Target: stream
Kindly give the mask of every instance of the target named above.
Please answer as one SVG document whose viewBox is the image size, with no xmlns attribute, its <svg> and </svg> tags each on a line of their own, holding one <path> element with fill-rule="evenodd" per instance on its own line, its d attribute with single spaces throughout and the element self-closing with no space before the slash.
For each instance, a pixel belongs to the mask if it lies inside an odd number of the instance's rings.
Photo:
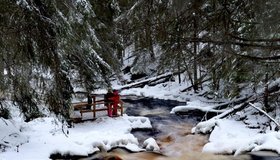
<svg viewBox="0 0 280 160">
<path fill-rule="evenodd" d="M 114 160 L 120 159 L 125 160 L 163 160 L 167 159 L 198 160 L 217 160 L 215 159 L 224 160 L 249 160 L 251 159 L 249 155 L 245 155 L 234 157 L 230 155 L 216 155 L 204 153 L 201 152 L 203 147 L 208 142 L 208 136 L 204 135 L 192 134 L 191 129 L 203 118 L 203 114 L 196 112 L 191 112 L 187 114 L 169 114 L 172 108 L 179 105 L 185 105 L 185 102 L 180 102 L 172 100 L 165 100 L 149 98 L 129 96 L 121 98 L 124 102 L 125 109 L 124 113 L 130 116 L 144 116 L 149 118 L 154 129 L 137 129 L 132 131 L 133 135 L 138 138 L 139 144 L 143 144 L 143 141 L 151 137 L 155 139 L 160 148 L 160 153 L 154 152 L 142 152 L 134 153 L 122 148 L 117 148 L 113 149 L 107 153 L 99 153 L 85 159 L 97 160 L 101 159 Z"/>
<path fill-rule="evenodd" d="M 132 134 L 137 137 L 140 145 L 143 144 L 143 141 L 151 137 L 155 139 L 160 148 L 160 152 L 141 152 L 133 153 L 124 148 L 115 148 L 107 152 L 102 152 L 94 154 L 87 158 L 80 158 L 80 160 L 167 160 L 171 159 L 176 160 L 280 160 L 273 156 L 263 156 L 267 154 L 256 155 L 248 154 L 236 156 L 228 155 L 216 155 L 208 153 L 201 153 L 203 147 L 208 141 L 208 135 L 191 134 L 191 130 L 197 123 L 201 121 L 203 114 L 196 111 L 191 112 L 187 114 L 169 114 L 172 108 L 179 105 L 185 105 L 185 102 L 181 102 L 170 100 L 165 100 L 131 96 L 126 96 L 121 98 L 124 102 L 124 113 L 130 116 L 144 116 L 149 118 L 154 129 L 140 129 L 132 130 Z"/>
<path fill-rule="evenodd" d="M 184 153 L 193 151 L 200 152 L 203 146 L 207 142 L 208 136 L 196 135 L 191 134 L 191 129 L 195 124 L 201 120 L 201 116 L 186 115 L 182 115 L 170 114 L 171 109 L 176 106 L 181 105 L 185 105 L 185 102 L 181 102 L 170 100 L 164 100 L 148 98 L 133 99 L 129 98 L 130 99 L 123 99 L 126 104 L 127 108 L 125 112 L 129 115 L 138 116 L 144 116 L 149 118 L 152 124 L 153 128 L 152 130 L 136 130 L 131 132 L 138 138 L 140 144 L 149 137 L 153 137 L 157 142 L 163 154 L 169 157 L 179 156 Z"/>
</svg>

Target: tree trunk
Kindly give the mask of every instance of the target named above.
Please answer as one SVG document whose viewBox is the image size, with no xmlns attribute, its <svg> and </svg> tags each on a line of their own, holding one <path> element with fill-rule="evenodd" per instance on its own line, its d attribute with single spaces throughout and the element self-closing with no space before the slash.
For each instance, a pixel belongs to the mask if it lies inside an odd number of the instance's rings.
<svg viewBox="0 0 280 160">
<path fill-rule="evenodd" d="M 194 92 L 197 92 L 198 88 L 198 82 L 197 67 L 197 42 L 194 42 L 193 47 L 194 47 L 193 54 L 194 59 L 193 64 L 193 78 L 194 84 L 193 86 Z M 194 33 L 193 38 L 196 39 L 197 37 L 197 22 L 196 15 L 194 15 L 193 24 L 194 29 Z M 194 14 L 196 14 L 195 12 Z"/>
<path fill-rule="evenodd" d="M 265 87 L 264 91 L 263 100 L 264 106 L 266 111 L 269 112 L 271 111 L 270 105 L 268 103 L 269 99 L 268 101 L 269 94 L 268 87 L 268 73 L 266 73 L 265 78 Z"/>
</svg>

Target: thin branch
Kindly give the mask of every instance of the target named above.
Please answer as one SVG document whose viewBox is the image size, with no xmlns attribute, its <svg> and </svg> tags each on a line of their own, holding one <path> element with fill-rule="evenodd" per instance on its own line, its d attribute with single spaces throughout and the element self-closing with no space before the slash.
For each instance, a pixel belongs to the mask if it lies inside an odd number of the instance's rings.
<svg viewBox="0 0 280 160">
<path fill-rule="evenodd" d="M 262 56 L 264 57 L 255 56 L 247 55 L 239 54 L 231 50 L 232 51 L 227 50 L 228 52 L 228 53 L 241 57 L 252 60 L 261 61 L 273 60 L 275 61 L 280 60 L 280 55 L 270 56 Z"/>
<path fill-rule="evenodd" d="M 245 47 L 259 48 L 263 49 L 276 50 L 280 50 L 280 45 L 268 45 L 256 43 L 251 43 L 235 41 L 231 41 L 227 40 L 229 41 L 216 40 L 200 38 L 190 38 L 186 37 L 185 39 L 184 37 L 184 41 L 190 43 L 194 42 L 207 43 L 211 43 L 217 45 L 235 45 Z M 276 57 L 280 59 L 280 56 L 276 56 Z"/>
<path fill-rule="evenodd" d="M 248 39 L 244 38 L 231 34 L 229 34 L 232 38 L 243 41 L 248 42 L 280 42 L 280 38 L 265 39 Z"/>
<path fill-rule="evenodd" d="M 263 110 L 257 107 L 253 104 L 250 102 L 248 104 L 260 112 L 266 116 L 273 122 L 277 125 L 277 129 L 279 130 L 280 128 L 280 124 L 266 112 Z"/>
</svg>

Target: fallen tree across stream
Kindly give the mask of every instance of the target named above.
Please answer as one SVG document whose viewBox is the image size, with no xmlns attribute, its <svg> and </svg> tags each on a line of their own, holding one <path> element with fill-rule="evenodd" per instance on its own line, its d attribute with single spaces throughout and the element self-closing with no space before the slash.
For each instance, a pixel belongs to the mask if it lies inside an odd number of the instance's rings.
<svg viewBox="0 0 280 160">
<path fill-rule="evenodd" d="M 222 119 L 234 114 L 244 109 L 249 106 L 250 106 L 257 110 L 262 114 L 263 114 L 267 117 L 274 123 L 278 126 L 274 129 L 279 130 L 280 128 L 280 127 L 279 123 L 266 112 L 263 110 L 255 106 L 254 103 L 261 101 L 265 91 L 271 94 L 276 93 L 274 92 L 279 92 L 280 88 L 280 81 L 276 81 L 275 83 L 271 83 L 270 86 L 268 86 L 267 90 L 260 91 L 259 93 L 253 95 L 253 94 L 242 98 L 236 99 L 232 101 L 225 103 L 216 105 L 216 106 L 211 107 L 212 109 L 223 108 L 232 104 L 234 104 L 234 107 L 230 108 L 227 110 L 215 116 L 208 120 L 199 123 L 194 127 L 192 132 L 195 133 L 201 133 L 206 134 L 211 132 L 215 126 L 218 119 Z M 207 110 L 206 113 L 207 115 Z"/>
</svg>

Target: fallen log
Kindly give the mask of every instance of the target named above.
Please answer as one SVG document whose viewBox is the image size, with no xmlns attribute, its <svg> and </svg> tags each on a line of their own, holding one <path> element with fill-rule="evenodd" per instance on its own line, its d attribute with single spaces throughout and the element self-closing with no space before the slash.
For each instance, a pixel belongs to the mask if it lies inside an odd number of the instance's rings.
<svg viewBox="0 0 280 160">
<path fill-rule="evenodd" d="M 121 90 L 132 88 L 143 87 L 146 85 L 154 85 L 165 82 L 171 78 L 175 73 L 170 73 L 172 72 L 164 74 L 158 76 L 147 79 L 137 82 L 125 85 L 122 87 L 118 89 Z"/>
<path fill-rule="evenodd" d="M 234 106 L 236 107 L 231 108 L 224 112 L 206 121 L 201 122 L 196 125 L 197 126 L 192 129 L 192 133 L 201 133 L 206 134 L 211 132 L 215 126 L 218 119 L 221 119 L 233 114 L 244 109 L 245 108 L 250 105 L 251 106 L 258 110 L 260 112 L 264 114 L 272 121 L 276 124 L 278 130 L 280 127 L 280 126 L 276 120 L 271 117 L 264 111 L 258 108 L 253 105 L 254 102 L 260 99 L 260 97 L 263 97 L 263 92 L 257 93 L 259 94 L 249 96 L 241 101 L 238 102 L 243 102 L 241 104 Z M 279 92 L 280 88 L 280 80 L 279 82 L 275 81 L 277 82 L 272 84 L 268 87 L 268 91 L 271 95 L 271 93 Z M 244 103 L 243 100 L 246 100 Z M 238 101 L 236 101 L 237 104 Z"/>
<path fill-rule="evenodd" d="M 228 102 L 223 103 L 213 106 L 212 110 L 213 109 L 224 109 L 231 105 L 234 106 L 242 103 L 247 101 L 248 99 L 252 97 L 253 96 L 248 96 L 244 97 L 238 98 Z"/>
<path fill-rule="evenodd" d="M 247 106 L 249 102 L 253 103 L 255 101 L 262 99 L 264 95 L 264 91 L 262 91 L 257 94 L 253 95 L 254 94 L 248 95 L 245 97 L 237 98 L 231 101 L 219 104 L 216 105 L 211 108 L 214 109 L 224 109 L 231 105 L 235 106 L 236 105 L 242 104 L 243 103 L 247 103 Z M 269 95 L 274 95 L 272 94 L 280 92 L 280 82 L 276 83 L 274 83 L 269 86 L 267 92 L 268 90 Z"/>
<path fill-rule="evenodd" d="M 209 120 L 198 123 L 192 130 L 192 133 L 198 133 L 207 134 L 211 132 L 213 132 L 212 131 L 216 125 L 216 121 L 219 119 L 221 119 L 227 117 L 229 115 L 233 114 L 244 109 L 244 108 L 248 106 L 249 102 L 247 101 L 242 104 L 236 106 L 218 115 L 213 117 L 210 119 Z M 252 101 L 254 100 L 249 100 Z"/>
<path fill-rule="evenodd" d="M 192 129 L 192 133 L 198 133 L 207 134 L 211 132 L 214 128 L 216 125 L 216 121 L 219 119 L 221 119 L 233 114 L 234 114 L 239 111 L 243 110 L 245 108 L 251 103 L 255 101 L 256 101 L 256 97 L 254 96 L 250 97 L 246 100 L 246 101 L 241 104 L 235 106 L 229 109 L 218 115 L 213 117 L 210 119 L 199 123 Z"/>
<path fill-rule="evenodd" d="M 197 83 L 195 85 L 202 85 L 205 81 L 206 83 L 209 79 L 210 81 L 210 78 L 203 80 L 202 79 L 206 76 L 203 76 L 203 77 L 199 79 Z M 181 92 L 185 92 L 189 90 L 195 86 L 193 85 L 192 85 L 190 86 L 189 86 L 182 90 L 179 91 Z"/>
</svg>

